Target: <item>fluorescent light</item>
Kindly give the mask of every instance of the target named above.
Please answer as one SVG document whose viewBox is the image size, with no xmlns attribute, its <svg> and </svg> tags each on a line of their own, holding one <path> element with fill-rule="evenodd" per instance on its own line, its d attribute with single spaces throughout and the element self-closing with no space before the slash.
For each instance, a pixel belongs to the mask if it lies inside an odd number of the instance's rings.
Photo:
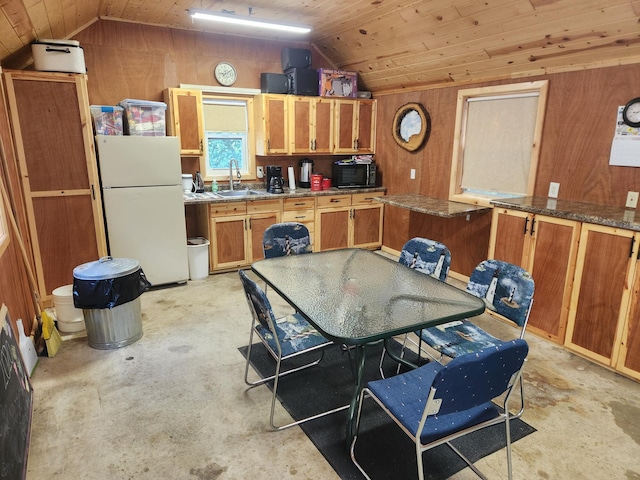
<svg viewBox="0 0 640 480">
<path fill-rule="evenodd" d="M 249 17 L 239 16 L 234 14 L 220 13 L 191 9 L 189 11 L 193 19 L 197 19 L 213 21 L 230 24 L 260 28 L 303 34 L 310 33 L 311 27 L 299 25 L 281 24 L 266 21 L 256 20 Z"/>
</svg>

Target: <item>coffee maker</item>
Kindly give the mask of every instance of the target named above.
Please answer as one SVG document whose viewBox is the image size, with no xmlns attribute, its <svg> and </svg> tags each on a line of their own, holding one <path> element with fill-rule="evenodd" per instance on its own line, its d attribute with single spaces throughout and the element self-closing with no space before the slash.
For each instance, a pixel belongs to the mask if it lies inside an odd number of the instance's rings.
<svg viewBox="0 0 640 480">
<path fill-rule="evenodd" d="M 268 193 L 284 193 L 283 186 L 282 167 L 274 165 L 267 165 L 266 168 L 266 184 Z"/>
</svg>

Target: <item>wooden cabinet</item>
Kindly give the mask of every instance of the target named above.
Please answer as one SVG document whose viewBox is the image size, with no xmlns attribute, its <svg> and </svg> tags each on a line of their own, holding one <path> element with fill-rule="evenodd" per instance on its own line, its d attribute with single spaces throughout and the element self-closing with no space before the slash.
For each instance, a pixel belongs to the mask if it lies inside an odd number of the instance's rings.
<svg viewBox="0 0 640 480">
<path fill-rule="evenodd" d="M 179 137 L 181 146 L 181 155 L 186 156 L 200 156 L 204 154 L 204 140 L 205 136 L 204 129 L 202 94 L 201 90 L 192 90 L 177 88 L 171 88 L 164 91 L 165 102 L 168 106 L 168 113 L 167 124 L 169 135 L 175 136 Z"/>
<path fill-rule="evenodd" d="M 351 247 L 368 248 L 379 248 L 382 243 L 382 225 L 383 205 L 374 202 L 373 197 L 381 194 L 361 193 L 363 194 L 322 196 L 316 197 L 315 246 L 318 251 Z"/>
<path fill-rule="evenodd" d="M 264 232 L 269 226 L 280 221 L 282 205 L 281 200 L 260 200 L 256 201 L 234 202 L 209 205 L 210 271 L 226 270 L 248 265 L 252 262 L 263 258 L 262 240 Z"/>
<path fill-rule="evenodd" d="M 334 110 L 335 115 L 334 126 L 335 145 L 334 153 L 360 154 L 375 153 L 376 104 L 375 100 L 358 100 L 340 99 L 335 101 Z"/>
<path fill-rule="evenodd" d="M 289 153 L 289 123 L 287 95 L 264 94 L 258 96 L 258 100 L 255 102 L 256 132 L 256 154 L 265 156 L 270 155 L 281 155 Z"/>
<path fill-rule="evenodd" d="M 285 198 L 283 204 L 283 211 L 282 222 L 298 222 L 304 224 L 309 231 L 312 247 L 314 243 L 315 225 L 315 201 L 314 197 L 298 197 L 294 198 Z"/>
<path fill-rule="evenodd" d="M 521 266 L 530 272 L 535 282 L 534 301 L 528 326 L 529 330 L 559 344 L 564 343 L 578 242 L 581 223 L 573 221 L 501 208 L 494 208 L 488 257 L 497 259 Z"/>
<path fill-rule="evenodd" d="M 333 101 L 327 98 L 319 97 L 289 96 L 289 114 L 290 118 L 289 125 L 289 134 L 290 144 L 289 153 L 295 154 L 318 153 L 331 154 L 333 149 Z"/>
<path fill-rule="evenodd" d="M 636 302 L 631 302 L 640 238 L 640 233 L 610 227 L 588 224 L 583 224 L 578 253 L 573 291 L 565 345 L 570 349 L 608 366 L 622 368 L 630 368 L 639 353 L 630 349 L 632 344 L 626 343 L 623 358 L 618 362 L 621 344 L 630 340 L 622 335 L 627 326 L 627 333 L 636 334 L 637 324 L 628 321 L 637 317 L 637 310 L 628 315 L 630 304 Z M 633 337 L 633 344 L 638 341 Z"/>
<path fill-rule="evenodd" d="M 616 368 L 623 373 L 636 379 L 640 379 L 640 246 L 639 244 L 638 252 L 635 256 L 635 279 L 633 283 L 630 308 L 623 327 L 621 343 Z"/>
<path fill-rule="evenodd" d="M 40 297 L 48 304 L 52 299 L 52 291 L 56 288 L 73 282 L 73 269 L 80 264 L 96 260 L 106 254 L 106 247 L 101 198 L 87 90 L 86 75 L 21 71 L 4 71 L 4 77 L 24 194 L 32 248 Z"/>
</svg>

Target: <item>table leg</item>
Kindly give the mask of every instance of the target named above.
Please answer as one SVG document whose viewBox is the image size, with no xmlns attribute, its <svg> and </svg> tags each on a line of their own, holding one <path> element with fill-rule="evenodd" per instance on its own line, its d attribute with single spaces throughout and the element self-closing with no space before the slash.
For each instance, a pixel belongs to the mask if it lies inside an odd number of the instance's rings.
<svg viewBox="0 0 640 480">
<path fill-rule="evenodd" d="M 386 350 L 388 356 L 398 363 L 403 365 L 409 368 L 410 369 L 414 369 L 418 368 L 418 365 L 416 365 L 408 361 L 403 358 L 398 356 L 394 353 L 392 351 L 389 347 L 389 339 L 384 339 L 384 346 Z"/>
<path fill-rule="evenodd" d="M 359 396 L 363 388 L 362 379 L 366 357 L 365 346 L 363 345 L 357 345 L 355 348 L 356 354 L 357 370 L 357 374 L 355 390 L 349 406 L 346 433 L 346 446 L 348 451 L 349 451 L 355 431 L 356 415 Z"/>
</svg>

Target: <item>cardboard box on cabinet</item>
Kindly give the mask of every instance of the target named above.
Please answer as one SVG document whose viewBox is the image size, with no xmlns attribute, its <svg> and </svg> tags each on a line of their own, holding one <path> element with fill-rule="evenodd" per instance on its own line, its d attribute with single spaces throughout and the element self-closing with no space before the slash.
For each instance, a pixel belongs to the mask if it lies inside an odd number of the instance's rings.
<svg viewBox="0 0 640 480">
<path fill-rule="evenodd" d="M 357 92 L 357 72 L 327 69 L 318 69 L 319 85 L 319 95 L 324 96 L 345 97 L 356 98 Z"/>
</svg>

